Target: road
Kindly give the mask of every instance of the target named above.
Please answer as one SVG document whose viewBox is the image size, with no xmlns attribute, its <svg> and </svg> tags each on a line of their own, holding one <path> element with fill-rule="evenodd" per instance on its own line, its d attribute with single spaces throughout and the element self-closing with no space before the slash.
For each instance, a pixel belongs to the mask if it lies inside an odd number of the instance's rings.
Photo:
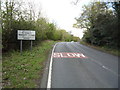
<svg viewBox="0 0 120 90">
<path fill-rule="evenodd" d="M 51 88 L 118 88 L 118 57 L 116 56 L 111 55 L 94 49 L 83 45 L 78 43 L 79 42 L 59 42 L 55 47 L 54 52 L 52 56 L 53 61 L 52 64 L 51 81 Z"/>
</svg>

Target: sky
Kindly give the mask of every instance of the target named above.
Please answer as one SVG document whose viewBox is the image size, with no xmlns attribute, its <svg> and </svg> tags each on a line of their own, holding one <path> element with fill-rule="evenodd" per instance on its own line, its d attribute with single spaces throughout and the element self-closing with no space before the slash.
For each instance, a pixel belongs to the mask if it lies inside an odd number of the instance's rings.
<svg viewBox="0 0 120 90">
<path fill-rule="evenodd" d="M 78 0 L 80 1 L 76 4 L 78 5 L 75 5 L 72 3 L 77 1 L 75 0 L 26 0 L 29 1 L 33 3 L 34 3 L 34 4 L 36 8 L 40 8 L 42 13 L 42 16 L 46 17 L 49 21 L 56 24 L 58 28 L 64 29 L 68 32 L 72 32 L 70 33 L 74 35 L 74 36 L 78 36 L 78 37 L 82 38 L 83 34 L 83 30 L 81 29 L 79 29 L 73 28 L 73 24 L 77 23 L 75 22 L 77 21 L 73 18 L 80 16 L 80 15 L 82 11 L 82 6 L 85 4 L 87 4 L 91 1 L 89 0 Z"/>
</svg>

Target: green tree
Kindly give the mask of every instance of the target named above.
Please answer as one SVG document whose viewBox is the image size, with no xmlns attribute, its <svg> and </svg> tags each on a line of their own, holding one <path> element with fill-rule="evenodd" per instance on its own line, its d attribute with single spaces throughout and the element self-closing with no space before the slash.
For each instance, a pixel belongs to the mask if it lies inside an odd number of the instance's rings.
<svg viewBox="0 0 120 90">
<path fill-rule="evenodd" d="M 77 23 L 73 25 L 74 27 L 81 28 L 85 28 L 86 30 L 84 34 L 83 38 L 86 42 L 96 45 L 102 45 L 102 46 L 104 45 L 116 47 L 117 45 L 116 46 L 117 40 L 116 38 L 117 34 L 117 19 L 116 15 L 115 15 L 113 10 L 109 8 L 110 6 L 109 4 L 102 2 L 94 2 L 96 3 L 91 3 L 87 6 L 84 6 L 83 8 L 83 12 L 79 18 L 76 18 Z M 112 40 L 113 42 L 110 41 Z"/>
</svg>

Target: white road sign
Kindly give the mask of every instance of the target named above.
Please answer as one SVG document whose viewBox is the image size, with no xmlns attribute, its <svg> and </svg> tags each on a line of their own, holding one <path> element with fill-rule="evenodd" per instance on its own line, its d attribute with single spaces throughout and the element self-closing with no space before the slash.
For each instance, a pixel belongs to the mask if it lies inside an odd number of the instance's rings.
<svg viewBox="0 0 120 90">
<path fill-rule="evenodd" d="M 35 40 L 35 31 L 27 30 L 18 30 L 17 36 L 18 40 Z"/>
</svg>

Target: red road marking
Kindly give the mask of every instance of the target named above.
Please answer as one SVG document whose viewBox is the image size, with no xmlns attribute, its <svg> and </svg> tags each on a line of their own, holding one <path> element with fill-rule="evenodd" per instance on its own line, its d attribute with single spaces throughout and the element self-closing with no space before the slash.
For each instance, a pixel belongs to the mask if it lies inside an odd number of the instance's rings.
<svg viewBox="0 0 120 90">
<path fill-rule="evenodd" d="M 70 53 L 62 52 L 60 53 L 56 52 L 58 53 L 53 53 L 53 57 L 56 58 L 87 58 L 84 54 L 80 53 Z"/>
</svg>

